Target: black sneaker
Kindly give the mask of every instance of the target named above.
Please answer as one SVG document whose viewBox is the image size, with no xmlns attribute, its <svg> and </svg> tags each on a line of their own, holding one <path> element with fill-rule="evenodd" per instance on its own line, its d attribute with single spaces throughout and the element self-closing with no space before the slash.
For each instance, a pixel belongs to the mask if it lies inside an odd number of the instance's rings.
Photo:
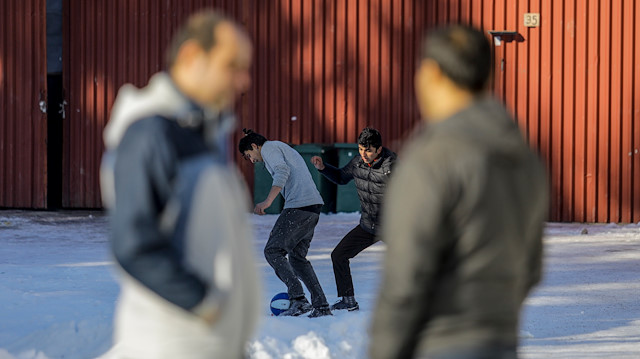
<svg viewBox="0 0 640 359">
<path fill-rule="evenodd" d="M 312 306 L 305 297 L 290 300 L 290 308 L 282 312 L 279 316 L 299 316 L 312 310 Z"/>
<path fill-rule="evenodd" d="M 331 310 L 342 310 L 355 311 L 359 310 L 359 306 L 357 302 L 356 301 L 354 296 L 344 296 L 346 297 L 342 297 L 342 299 L 331 306 Z"/>
<path fill-rule="evenodd" d="M 311 314 L 307 317 L 311 318 L 314 318 L 326 316 L 332 316 L 332 314 L 330 309 L 327 305 L 327 307 L 315 308 L 311 311 Z"/>
</svg>

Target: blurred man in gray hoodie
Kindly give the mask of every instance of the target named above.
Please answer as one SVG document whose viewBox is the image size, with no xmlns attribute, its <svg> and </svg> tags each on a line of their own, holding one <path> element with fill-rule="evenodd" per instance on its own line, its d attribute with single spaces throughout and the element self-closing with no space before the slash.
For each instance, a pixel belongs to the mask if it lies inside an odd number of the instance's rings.
<svg viewBox="0 0 640 359">
<path fill-rule="evenodd" d="M 287 286 L 291 304 L 290 308 L 279 315 L 298 316 L 311 311 L 310 318 L 332 315 L 324 293 L 312 265 L 306 258 L 323 203 L 322 198 L 317 189 L 306 164 L 301 155 L 290 146 L 280 141 L 269 141 L 263 136 L 250 130 L 244 130 L 245 135 L 239 142 L 239 151 L 245 158 L 253 163 L 262 162 L 273 178 L 272 186 L 270 192 L 265 200 L 255 205 L 254 214 L 265 215 L 265 209 L 270 207 L 277 196 L 282 193 L 285 201 L 284 208 L 272 230 L 264 250 L 265 257 L 277 275 Z M 300 280 L 304 283 L 311 294 L 311 305 L 306 298 Z"/>
<path fill-rule="evenodd" d="M 113 348 L 105 358 L 239 358 L 244 356 L 246 343 L 255 329 L 258 312 L 259 285 L 251 243 L 251 228 L 245 217 L 249 199 L 236 167 L 226 161 L 225 144 L 234 123 L 230 113 L 235 97 L 249 88 L 252 46 L 247 34 L 232 21 L 210 10 L 192 16 L 175 35 L 169 48 L 167 71 L 155 74 L 144 89 L 125 84 L 119 91 L 104 136 L 106 150 L 101 171 L 101 189 L 105 206 L 109 209 L 112 228 L 110 243 L 120 274 L 121 291 L 115 316 Z"/>
<path fill-rule="evenodd" d="M 387 244 L 383 279 L 372 323 L 369 354 L 371 358 L 490 359 L 517 358 L 519 310 L 531 288 L 540 280 L 541 270 L 543 225 L 547 215 L 548 199 L 545 171 L 536 155 L 529 149 L 514 121 L 501 105 L 484 93 L 491 70 L 491 47 L 482 32 L 462 25 L 429 31 L 415 78 L 415 89 L 420 110 L 427 125 L 404 149 L 389 185 L 383 213 L 382 238 Z"/>
</svg>

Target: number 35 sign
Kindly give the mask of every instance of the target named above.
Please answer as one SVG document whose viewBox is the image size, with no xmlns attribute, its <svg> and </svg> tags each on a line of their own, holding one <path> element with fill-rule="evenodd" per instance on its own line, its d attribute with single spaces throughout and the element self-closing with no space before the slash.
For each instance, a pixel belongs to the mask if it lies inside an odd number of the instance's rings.
<svg viewBox="0 0 640 359">
<path fill-rule="evenodd" d="M 524 16 L 524 26 L 527 27 L 539 27 L 540 25 L 540 14 L 538 13 L 525 13 Z"/>
</svg>

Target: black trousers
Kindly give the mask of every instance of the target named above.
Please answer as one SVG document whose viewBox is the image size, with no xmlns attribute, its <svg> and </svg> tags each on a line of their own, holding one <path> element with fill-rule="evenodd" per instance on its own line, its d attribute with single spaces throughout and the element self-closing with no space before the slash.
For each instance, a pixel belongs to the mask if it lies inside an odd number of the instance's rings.
<svg viewBox="0 0 640 359">
<path fill-rule="evenodd" d="M 312 265 L 306 258 L 315 229 L 319 219 L 319 214 L 307 210 L 290 208 L 282 211 L 273 228 L 264 250 L 265 258 L 274 270 L 279 279 L 287 286 L 289 297 L 294 298 L 305 296 L 300 280 L 304 283 L 311 295 L 311 302 L 314 308 L 329 306 L 326 298 Z"/>
<path fill-rule="evenodd" d="M 334 249 L 331 254 L 338 295 L 339 297 L 350 296 L 354 296 L 354 290 L 350 268 L 349 264 L 349 260 L 365 249 L 377 242 L 375 235 L 367 232 L 359 224 L 347 234 L 338 244 Z"/>
</svg>

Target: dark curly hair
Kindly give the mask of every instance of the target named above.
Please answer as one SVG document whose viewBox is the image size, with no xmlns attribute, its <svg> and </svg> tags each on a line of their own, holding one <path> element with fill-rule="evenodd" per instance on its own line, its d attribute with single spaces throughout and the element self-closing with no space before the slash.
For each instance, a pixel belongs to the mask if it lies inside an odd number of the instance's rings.
<svg viewBox="0 0 640 359">
<path fill-rule="evenodd" d="M 358 138 L 358 144 L 366 148 L 372 147 L 378 149 L 382 144 L 382 138 L 380 133 L 375 129 L 368 127 L 363 129 Z"/>
<path fill-rule="evenodd" d="M 250 129 L 243 129 L 244 136 L 240 139 L 238 147 L 240 153 L 244 155 L 244 152 L 252 149 L 252 144 L 256 144 L 258 146 L 262 146 L 267 140 L 265 137 L 257 133 Z"/>
</svg>

